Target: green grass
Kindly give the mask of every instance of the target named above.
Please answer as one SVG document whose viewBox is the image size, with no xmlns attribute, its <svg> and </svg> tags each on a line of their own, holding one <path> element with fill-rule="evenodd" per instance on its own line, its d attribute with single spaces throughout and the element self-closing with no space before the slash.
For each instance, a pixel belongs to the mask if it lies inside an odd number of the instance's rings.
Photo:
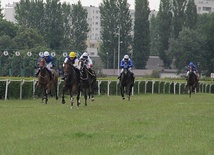
<svg viewBox="0 0 214 155">
<path fill-rule="evenodd" d="M 83 107 L 83 100 L 80 108 L 76 108 L 76 103 L 71 111 L 68 99 L 67 97 L 65 106 L 61 104 L 61 99 L 57 101 L 51 97 L 47 105 L 41 103 L 41 99 L 29 100 L 18 100 L 0 101 L 0 155 L 7 155 L 13 154 L 22 155 L 27 155 L 32 154 L 37 155 L 56 155 L 60 154 L 91 155 L 110 155 L 108 154 L 123 155 L 129 154 L 138 155 L 210 155 L 214 154 L 214 109 L 213 94 L 199 94 L 193 95 L 191 99 L 186 95 L 156 95 L 147 94 L 145 95 L 136 95 L 131 97 L 131 101 L 122 101 L 120 96 L 108 96 L 96 97 L 94 102 L 89 101 L 87 107 Z"/>
</svg>

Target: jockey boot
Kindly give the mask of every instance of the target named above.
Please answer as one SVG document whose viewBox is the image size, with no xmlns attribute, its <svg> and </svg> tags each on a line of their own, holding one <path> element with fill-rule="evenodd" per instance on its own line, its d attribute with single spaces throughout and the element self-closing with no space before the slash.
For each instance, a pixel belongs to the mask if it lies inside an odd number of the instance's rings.
<svg viewBox="0 0 214 155">
<path fill-rule="evenodd" d="M 92 76 L 96 76 L 95 75 L 94 69 L 93 71 L 90 67 L 89 70 Z"/>
<path fill-rule="evenodd" d="M 122 74 L 121 72 L 120 75 L 119 74 L 118 79 L 120 79 Z"/>
<path fill-rule="evenodd" d="M 60 78 L 63 80 L 65 80 L 65 76 L 64 76 Z"/>
<path fill-rule="evenodd" d="M 40 72 L 40 67 L 37 72 L 37 73 L 34 74 L 37 76 L 38 76 Z"/>
<path fill-rule="evenodd" d="M 134 73 L 132 71 L 131 73 L 132 75 L 135 80 L 135 78 Z"/>
</svg>

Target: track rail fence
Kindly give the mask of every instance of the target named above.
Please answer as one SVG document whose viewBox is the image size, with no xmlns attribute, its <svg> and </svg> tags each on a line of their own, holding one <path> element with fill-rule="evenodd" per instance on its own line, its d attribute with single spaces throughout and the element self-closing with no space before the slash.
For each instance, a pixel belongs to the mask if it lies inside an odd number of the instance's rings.
<svg viewBox="0 0 214 155">
<path fill-rule="evenodd" d="M 132 95 L 137 94 L 148 94 L 146 93 L 155 94 L 179 94 L 179 95 L 184 93 L 186 83 L 184 82 L 167 81 L 155 80 L 136 80 L 134 84 L 134 86 L 132 90 Z M 120 91 L 119 82 L 118 80 L 97 80 L 97 95 L 108 95 L 106 96 L 115 95 L 120 95 Z M 21 80 L 1 79 L 0 81 L 5 83 L 5 90 L 0 93 L 4 92 L 4 100 L 8 100 L 8 95 L 9 85 L 13 82 L 20 82 L 20 86 L 19 90 L 20 90 L 19 98 L 22 99 L 23 93 L 23 85 L 26 83 L 32 83 L 32 91 L 33 95 L 35 91 L 35 86 L 37 82 L 37 80 L 27 80 L 23 79 Z M 213 93 L 214 85 L 214 84 L 212 84 L 200 82 L 197 91 L 197 93 Z M 61 90 L 60 87 L 63 81 L 59 79 L 58 86 L 58 95 Z"/>
</svg>

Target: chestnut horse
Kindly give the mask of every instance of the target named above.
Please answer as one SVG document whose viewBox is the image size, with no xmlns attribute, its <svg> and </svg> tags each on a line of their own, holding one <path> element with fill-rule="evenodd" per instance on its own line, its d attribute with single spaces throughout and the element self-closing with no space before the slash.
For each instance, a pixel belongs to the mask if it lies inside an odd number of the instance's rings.
<svg viewBox="0 0 214 155">
<path fill-rule="evenodd" d="M 42 103 L 45 99 L 45 104 L 47 104 L 48 100 L 48 94 L 49 94 L 51 90 L 51 86 L 53 85 L 54 87 L 56 100 L 58 100 L 58 90 L 57 92 L 58 84 L 58 77 L 56 72 L 53 68 L 52 71 L 53 76 L 51 81 L 50 79 L 50 75 L 48 69 L 46 67 L 46 63 L 44 58 L 40 58 L 39 62 L 40 72 L 38 76 L 38 81 L 36 85 L 36 88 L 39 88 L 39 86 L 42 90 L 43 95 L 42 99 Z M 36 90 L 35 92 L 34 96 L 36 94 Z"/>
<path fill-rule="evenodd" d="M 62 104 L 65 104 L 65 98 L 64 100 L 65 91 L 68 90 L 69 90 L 70 99 L 71 109 L 72 109 L 74 101 L 73 97 L 76 92 L 77 96 L 77 105 L 79 108 L 80 102 L 80 76 L 78 72 L 79 72 L 79 70 L 73 66 L 74 65 L 70 62 L 66 62 L 68 63 L 64 63 L 64 77 L 65 77 L 63 89 L 62 96 Z"/>
</svg>

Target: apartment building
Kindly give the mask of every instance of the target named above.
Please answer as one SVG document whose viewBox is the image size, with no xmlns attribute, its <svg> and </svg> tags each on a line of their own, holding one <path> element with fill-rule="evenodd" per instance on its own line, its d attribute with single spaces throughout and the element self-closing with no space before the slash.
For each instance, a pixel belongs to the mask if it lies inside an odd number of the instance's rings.
<svg viewBox="0 0 214 155">
<path fill-rule="evenodd" d="M 214 0 L 195 0 L 195 3 L 197 7 L 197 13 L 200 14 L 206 13 L 210 13 L 214 12 Z"/>
<path fill-rule="evenodd" d="M 90 29 L 87 36 L 87 50 L 90 55 L 90 56 L 95 57 L 99 56 L 98 55 L 99 44 L 101 40 L 101 36 L 100 31 L 101 31 L 100 14 L 99 7 L 91 6 L 85 6 L 83 7 L 87 10 L 88 14 L 87 20 L 89 25 L 89 29 Z M 197 12 L 200 14 L 205 13 L 209 13 L 214 12 L 214 0 L 195 0 L 195 4 L 197 5 Z M 4 9 L 5 19 L 9 20 L 7 21 L 15 22 L 14 15 L 14 8 L 16 4 L 15 2 L 12 4 L 7 4 Z M 132 31 L 134 28 L 134 24 L 135 18 L 134 16 L 135 10 L 131 9 L 130 12 L 132 20 Z M 156 16 L 158 12 L 154 10 L 151 10 L 150 18 L 152 16 L 152 14 Z M 133 36 L 133 31 L 131 33 Z"/>
</svg>

